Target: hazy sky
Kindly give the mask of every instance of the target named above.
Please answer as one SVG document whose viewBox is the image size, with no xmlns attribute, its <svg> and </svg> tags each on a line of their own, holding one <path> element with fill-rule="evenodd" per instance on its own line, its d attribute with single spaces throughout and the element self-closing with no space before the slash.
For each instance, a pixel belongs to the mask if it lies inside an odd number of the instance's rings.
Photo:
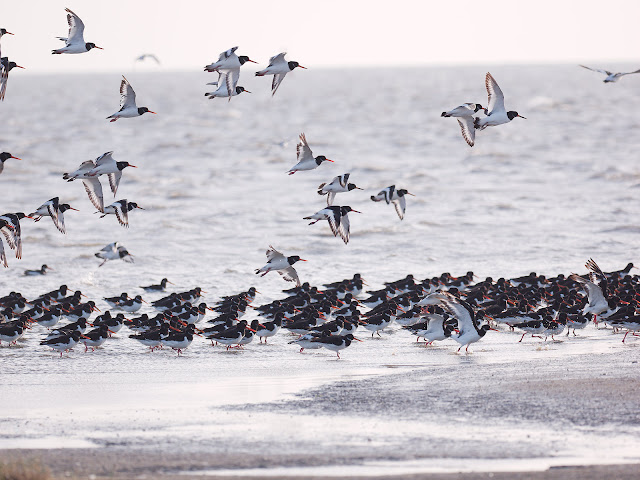
<svg viewBox="0 0 640 480">
<path fill-rule="evenodd" d="M 538 0 L 531 2 L 512 0 L 365 1 L 241 0 L 235 2 L 188 0 L 173 2 L 158 0 L 112 0 L 106 1 L 56 0 L 6 0 L 2 5 L 0 25 L 16 35 L 2 38 L 2 53 L 33 72 L 57 71 L 130 70 L 135 56 L 150 51 L 160 57 L 165 68 L 200 69 L 229 47 L 239 45 L 239 51 L 264 65 L 270 56 L 281 51 L 289 52 L 289 58 L 309 67 L 330 66 L 376 66 L 478 63 L 589 62 L 604 67 L 617 62 L 640 61 L 640 0 Z M 86 24 L 85 39 L 105 48 L 84 54 L 53 56 L 50 51 L 63 45 L 53 37 L 67 35 L 65 6 L 76 12 Z"/>
</svg>

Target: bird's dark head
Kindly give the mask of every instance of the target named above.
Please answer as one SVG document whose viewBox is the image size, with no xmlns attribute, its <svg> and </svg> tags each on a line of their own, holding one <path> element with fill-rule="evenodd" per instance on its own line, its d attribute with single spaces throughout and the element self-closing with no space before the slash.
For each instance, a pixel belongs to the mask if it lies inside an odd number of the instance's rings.
<svg viewBox="0 0 640 480">
<path fill-rule="evenodd" d="M 293 265 L 295 263 L 299 261 L 308 261 L 303 259 L 302 260 L 299 256 L 295 255 L 297 256 L 291 256 L 287 257 L 287 262 L 288 260 L 289 265 Z"/>
<path fill-rule="evenodd" d="M 15 212 L 17 213 L 12 214 L 16 216 L 18 220 L 20 220 L 24 218 L 33 218 L 29 216 L 28 216 L 23 212 Z"/>
<path fill-rule="evenodd" d="M 4 162 L 10 158 L 15 158 L 13 159 L 21 160 L 21 159 L 12 155 L 11 153 L 7 152 L 3 152 L 1 153 L 0 154 L 0 161 L 4 163 Z"/>
<path fill-rule="evenodd" d="M 120 259 L 126 256 L 130 255 L 128 251 L 124 248 L 121 247 L 118 251 Z"/>
<path fill-rule="evenodd" d="M 476 104 L 475 108 L 474 113 L 478 112 L 480 110 L 484 110 L 486 114 L 487 109 L 485 108 L 480 104 Z"/>
<path fill-rule="evenodd" d="M 349 183 L 347 186 L 348 191 L 351 191 L 355 189 L 359 189 L 362 190 L 362 188 L 358 187 L 354 184 L 353 183 Z"/>
<path fill-rule="evenodd" d="M 414 196 L 416 195 L 412 194 L 405 189 L 398 189 L 400 190 L 396 190 L 396 194 L 400 197 L 402 197 L 405 195 L 409 195 Z"/>
<path fill-rule="evenodd" d="M 317 164 L 319 165 L 323 162 L 325 161 L 334 162 L 334 160 L 329 159 L 325 156 L 324 155 L 320 155 L 315 158 Z"/>
<path fill-rule="evenodd" d="M 73 210 L 78 211 L 78 210 L 65 203 L 66 204 L 60 204 L 59 207 L 58 206 L 60 212 L 63 213 L 68 210 Z"/>
<path fill-rule="evenodd" d="M 142 207 L 138 206 L 138 204 L 134 202 L 128 202 L 127 207 L 129 212 L 135 209 L 143 209 Z"/>
<path fill-rule="evenodd" d="M 514 111 L 509 111 L 508 113 L 507 111 L 507 115 L 509 119 L 509 120 L 513 120 L 514 118 L 519 117 L 525 119 L 527 118 L 518 114 L 518 112 Z"/>
<path fill-rule="evenodd" d="M 301 68 L 306 69 L 306 67 L 301 66 L 298 62 L 294 61 L 289 61 L 288 63 L 287 61 L 290 70 L 293 70 L 298 67 Z"/>
<path fill-rule="evenodd" d="M 255 63 L 259 63 L 252 60 L 247 56 L 239 56 L 238 58 L 241 65 L 243 65 L 247 62 Z"/>
<path fill-rule="evenodd" d="M 137 168 L 137 166 L 130 164 L 127 162 L 116 162 L 116 167 L 117 165 L 118 170 L 122 171 L 124 168 L 129 167 Z"/>
<path fill-rule="evenodd" d="M 94 48 L 100 49 L 104 49 L 101 47 L 99 47 L 94 44 L 95 43 L 88 42 L 84 44 L 87 50 L 88 51 Z"/>
<path fill-rule="evenodd" d="M 11 35 L 15 35 L 13 33 L 9 32 L 4 28 L 0 28 L 0 38 L 3 35 L 7 34 Z"/>
<path fill-rule="evenodd" d="M 363 213 L 361 212 L 356 210 L 349 206 L 344 206 L 342 207 L 341 208 L 341 215 L 345 215 L 349 213 L 350 212 L 359 213 Z"/>
<path fill-rule="evenodd" d="M 138 109 L 138 113 L 139 115 L 143 115 L 145 113 L 150 113 L 155 114 L 157 113 L 150 110 L 146 107 L 139 107 Z"/>
<path fill-rule="evenodd" d="M 247 90 L 243 87 L 241 86 L 237 86 L 236 89 L 236 94 L 239 94 L 243 92 L 250 93 L 252 93 L 251 92 Z"/>
<path fill-rule="evenodd" d="M 14 68 L 18 68 L 25 69 L 25 67 L 20 66 L 16 64 L 17 63 L 12 61 L 7 64 L 7 71 L 11 71 Z"/>
</svg>

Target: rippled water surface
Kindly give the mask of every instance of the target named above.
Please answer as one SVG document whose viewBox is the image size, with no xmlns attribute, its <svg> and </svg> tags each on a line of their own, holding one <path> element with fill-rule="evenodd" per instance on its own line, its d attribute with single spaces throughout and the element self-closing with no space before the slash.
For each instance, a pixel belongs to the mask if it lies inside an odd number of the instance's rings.
<svg viewBox="0 0 640 480">
<path fill-rule="evenodd" d="M 506 96 L 506 106 L 529 118 L 478 133 L 474 149 L 462 140 L 456 120 L 440 118 L 440 112 L 467 100 L 485 103 L 484 69 L 474 67 L 397 70 L 307 70 L 289 74 L 274 98 L 269 95 L 270 80 L 243 74 L 240 84 L 252 91 L 228 101 L 204 99 L 206 73 L 128 73 L 140 104 L 159 113 L 111 123 L 104 119 L 118 107 L 119 75 L 31 76 L 12 72 L 2 115 L 0 148 L 24 159 L 8 161 L 0 178 L 0 211 L 31 211 L 55 195 L 81 211 L 65 213 L 67 235 L 60 234 L 49 220 L 23 222 L 24 253 L 21 262 L 9 254 L 10 268 L 0 270 L 0 293 L 18 290 L 30 298 L 65 283 L 96 300 L 122 292 L 141 293 L 136 287 L 168 277 L 180 290 L 202 286 L 207 303 L 255 285 L 261 292 L 255 303 L 271 301 L 285 284 L 277 274 L 257 278 L 252 271 L 264 264 L 267 245 L 309 260 L 296 266 L 302 280 L 318 284 L 361 273 L 373 288 L 411 273 L 421 278 L 447 271 L 457 275 L 472 269 L 479 277 L 582 272 L 585 259 L 593 256 L 604 270 L 618 269 L 635 259 L 640 229 L 638 191 L 640 185 L 637 80 L 630 77 L 610 86 L 575 66 L 491 67 Z M 4 436 L 0 447 L 31 446 L 42 437 L 100 444 L 144 445 L 150 432 L 163 431 L 159 443 L 174 437 L 224 440 L 239 426 L 249 425 L 220 407 L 273 402 L 330 382 L 368 378 L 424 367 L 473 369 L 476 364 L 551 361 L 561 369 L 573 364 L 589 370 L 589 355 L 603 355 L 615 362 L 637 361 L 637 347 L 624 350 L 619 338 L 607 332 L 586 332 L 587 339 L 544 346 L 516 344 L 516 336 L 504 333 L 485 339 L 472 356 L 456 356 L 453 342 L 426 353 L 403 331 L 348 348 L 339 363 L 328 351 L 300 355 L 282 334 L 268 346 L 249 345 L 243 352 L 227 352 L 197 339 L 182 359 L 167 351 L 151 354 L 127 337 L 126 328 L 94 355 L 77 350 L 61 360 L 38 345 L 37 326 L 18 347 L 0 347 Z M 125 170 L 116 199 L 128 198 L 146 209 L 130 214 L 130 229 L 121 228 L 112 216 L 100 219 L 79 182 L 65 183 L 61 175 L 111 149 L 115 158 L 140 167 Z M 331 235 L 327 224 L 308 225 L 302 218 L 324 207 L 324 198 L 316 194 L 317 185 L 345 172 L 363 189 L 336 197 L 364 213 L 351 215 L 351 241 L 347 246 Z M 295 162 L 296 136 L 304 131 L 314 152 L 336 160 L 310 172 L 284 174 Z M 392 183 L 417 195 L 408 199 L 406 218 L 400 222 L 392 206 L 371 202 L 368 197 Z M 94 253 L 117 239 L 135 256 L 135 264 L 113 261 L 100 268 Z M 184 408 L 209 413 L 203 424 L 166 421 Z M 522 458 L 510 424 L 495 435 L 513 447 L 507 455 Z M 24 268 L 38 268 L 43 262 L 56 269 L 44 277 L 23 277 Z M 612 443 L 639 446 L 637 431 L 632 438 L 611 436 Z M 378 427 L 368 424 L 368 432 L 388 432 L 391 427 L 382 420 Z M 268 431 L 258 430 L 248 441 L 270 438 Z M 285 425 L 265 412 L 268 425 Z M 581 459 L 581 446 L 565 456 Z M 293 443 L 297 434 L 290 426 L 284 429 Z"/>
</svg>

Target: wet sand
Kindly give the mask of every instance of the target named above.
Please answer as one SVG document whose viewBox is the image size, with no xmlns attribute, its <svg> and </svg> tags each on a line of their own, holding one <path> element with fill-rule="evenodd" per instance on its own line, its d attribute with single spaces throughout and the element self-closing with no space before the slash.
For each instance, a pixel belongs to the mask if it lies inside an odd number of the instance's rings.
<svg viewBox="0 0 640 480">
<path fill-rule="evenodd" d="M 223 468 L 227 468 L 230 463 L 247 468 L 259 468 L 274 459 L 254 455 L 249 458 L 243 454 L 227 455 L 223 456 L 202 454 L 178 455 L 168 453 L 130 452 L 109 450 L 81 449 L 54 450 L 0 450 L 0 462 L 23 461 L 36 461 L 47 465 L 51 472 L 51 479 L 69 479 L 73 480 L 82 478 L 123 480 L 128 479 L 197 480 L 215 479 L 220 480 L 262 480 L 266 478 L 282 478 L 278 476 L 201 475 L 175 472 L 187 472 L 192 469 Z M 371 475 L 348 477 L 354 480 L 374 479 L 389 480 L 403 479 L 414 480 L 490 479 L 501 480 L 587 480 L 634 480 L 640 478 L 640 464 L 625 465 L 555 467 L 544 471 L 526 472 L 506 472 L 432 473 L 380 476 Z M 313 457 L 281 457 L 280 461 L 295 464 L 313 464 Z M 308 475 L 310 476 L 286 476 L 291 480 L 334 480 L 341 477 Z"/>
<path fill-rule="evenodd" d="M 331 383 L 302 391 L 283 400 L 263 403 L 220 406 L 213 408 L 220 430 L 211 434 L 211 442 L 192 443 L 179 436 L 174 444 L 159 431 L 157 443 L 148 438 L 146 445 L 135 441 L 109 442 L 95 448 L 0 449 L 0 460 L 36 459 L 50 468 L 54 478 L 153 478 L 172 479 L 302 478 L 306 479 L 353 478 L 463 479 L 480 478 L 509 479 L 640 479 L 640 412 L 637 407 L 640 390 L 638 367 L 639 348 L 631 347 L 624 352 L 596 353 L 579 357 L 534 358 L 504 363 L 480 363 L 482 351 L 459 358 L 462 364 L 405 370 L 398 364 L 394 373 Z M 335 431 L 335 438 L 326 438 L 333 429 L 342 428 L 349 431 Z"/>
</svg>

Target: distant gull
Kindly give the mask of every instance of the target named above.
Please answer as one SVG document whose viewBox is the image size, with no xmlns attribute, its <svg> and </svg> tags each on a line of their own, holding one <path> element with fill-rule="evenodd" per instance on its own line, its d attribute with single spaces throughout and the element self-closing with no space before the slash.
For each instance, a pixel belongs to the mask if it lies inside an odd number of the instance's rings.
<svg viewBox="0 0 640 480">
<path fill-rule="evenodd" d="M 102 248 L 101 251 L 95 254 L 96 257 L 103 259 L 103 262 L 98 266 L 100 267 L 104 265 L 107 261 L 121 259 L 126 262 L 130 263 L 134 262 L 133 256 L 128 252 L 126 248 L 117 242 L 114 242 Z"/>
<path fill-rule="evenodd" d="M 29 217 L 33 217 L 35 222 L 38 222 L 42 217 L 47 216 L 51 217 L 54 224 L 61 233 L 66 234 L 64 219 L 63 213 L 68 210 L 72 210 L 79 211 L 68 204 L 59 204 L 59 197 L 54 197 L 43 204 L 34 212 L 29 215 Z"/>
<path fill-rule="evenodd" d="M 288 73 L 292 71 L 297 67 L 305 69 L 307 68 L 302 66 L 296 61 L 286 61 L 285 58 L 286 52 L 282 52 L 270 58 L 268 67 L 255 73 L 255 76 L 274 75 L 272 86 L 272 96 L 275 94 L 280 84 Z"/>
<path fill-rule="evenodd" d="M 312 151 L 309 146 L 304 133 L 299 136 L 300 140 L 297 145 L 297 164 L 292 167 L 287 173 L 291 175 L 299 171 L 312 170 L 316 168 L 325 161 L 334 162 L 334 160 L 331 160 L 322 155 L 314 157 Z"/>
<path fill-rule="evenodd" d="M 356 189 L 363 190 L 352 183 L 348 183 L 350 173 L 346 173 L 342 175 L 334 177 L 330 183 L 323 183 L 318 186 L 318 195 L 327 195 L 327 205 L 331 207 L 337 193 L 345 193 Z"/>
<path fill-rule="evenodd" d="M 18 160 L 22 160 L 19 158 L 14 156 L 10 153 L 6 152 L 2 152 L 1 154 L 0 152 L 0 175 L 3 171 L 4 167 L 4 162 L 10 158 L 12 158 Z"/>
<path fill-rule="evenodd" d="M 285 281 L 296 282 L 296 286 L 300 286 L 300 283 L 298 275 L 292 265 L 299 261 L 307 261 L 297 256 L 292 256 L 286 257 L 280 252 L 270 245 L 269 248 L 266 252 L 266 254 L 268 261 L 266 265 L 255 271 L 256 274 L 260 274 L 263 276 L 272 271 L 277 271 L 282 276 Z"/>
<path fill-rule="evenodd" d="M 126 78 L 123 75 L 120 88 L 121 97 L 120 106 L 120 110 L 106 118 L 111 119 L 110 122 L 114 122 L 121 118 L 131 118 L 140 116 L 146 113 L 156 114 L 156 112 L 151 111 L 146 107 L 136 107 L 136 96 L 135 92 Z"/>
<path fill-rule="evenodd" d="M 134 61 L 137 62 L 142 62 L 146 60 L 146 59 L 150 59 L 154 61 L 159 65 L 161 63 L 157 57 L 153 54 L 143 54 L 137 57 L 136 57 Z"/>
<path fill-rule="evenodd" d="M 396 189 L 395 185 L 387 187 L 374 196 L 371 196 L 371 200 L 375 202 L 385 201 L 388 204 L 393 203 L 397 214 L 401 221 L 403 220 L 406 209 L 406 202 L 405 195 L 410 195 L 415 196 L 407 191 L 406 189 Z"/>
<path fill-rule="evenodd" d="M 102 49 L 93 43 L 85 43 L 83 35 L 85 26 L 81 19 L 74 13 L 70 9 L 66 8 L 65 11 L 68 12 L 67 17 L 69 28 L 68 37 L 55 37 L 65 42 L 65 46 L 59 49 L 52 50 L 52 54 L 74 54 L 85 53 L 93 48 Z"/>
<path fill-rule="evenodd" d="M 607 70 L 596 69 L 582 65 L 578 65 L 583 68 L 600 73 L 606 75 L 606 78 L 602 81 L 605 83 L 613 83 L 618 81 L 621 77 L 626 75 L 640 73 L 640 69 L 632 72 L 622 72 L 614 73 Z"/>
</svg>

